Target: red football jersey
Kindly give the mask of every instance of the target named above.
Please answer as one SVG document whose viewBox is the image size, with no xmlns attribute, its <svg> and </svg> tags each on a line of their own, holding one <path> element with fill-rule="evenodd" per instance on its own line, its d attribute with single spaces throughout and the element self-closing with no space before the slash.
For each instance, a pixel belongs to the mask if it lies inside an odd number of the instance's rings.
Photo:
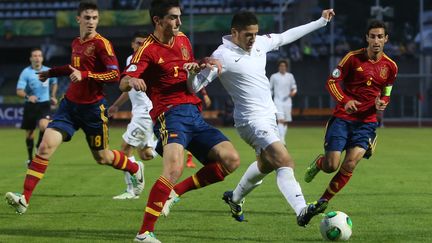
<svg viewBox="0 0 432 243">
<path fill-rule="evenodd" d="M 147 88 L 146 92 L 153 104 L 153 109 L 149 112 L 154 121 L 160 114 L 177 105 L 182 104 L 196 104 L 201 110 L 201 101 L 194 93 L 190 93 L 187 88 L 187 71 L 183 69 L 183 64 L 194 61 L 191 45 L 187 37 L 180 32 L 174 39 L 172 45 L 167 45 L 160 42 L 154 35 L 150 35 L 142 46 L 134 54 L 129 65 L 122 74 L 143 79 L 146 83 Z"/>
<path fill-rule="evenodd" d="M 107 39 L 98 34 L 95 37 L 89 40 L 83 41 L 78 37 L 72 41 L 72 49 L 71 66 L 81 71 L 81 73 L 83 80 L 79 82 L 71 82 L 66 92 L 65 97 L 70 101 L 81 104 L 89 104 L 94 103 L 104 98 L 103 87 L 104 83 L 113 82 L 118 82 L 120 76 L 117 59 L 111 44 Z M 71 71 L 68 65 L 64 66 L 52 68 L 49 72 L 50 76 L 60 76 L 69 75 Z"/>
<path fill-rule="evenodd" d="M 364 47 L 363 49 L 350 52 L 343 58 L 327 80 L 326 87 L 334 99 L 338 102 L 334 110 L 333 116 L 348 120 L 368 122 L 377 122 L 376 114 L 375 101 L 377 96 L 389 103 L 391 88 L 396 78 L 398 70 L 397 64 L 384 53 L 379 60 L 375 61 L 368 58 L 367 51 Z M 350 114 L 346 113 L 344 106 L 350 100 L 356 100 L 362 103 L 357 106 L 358 110 Z"/>
</svg>

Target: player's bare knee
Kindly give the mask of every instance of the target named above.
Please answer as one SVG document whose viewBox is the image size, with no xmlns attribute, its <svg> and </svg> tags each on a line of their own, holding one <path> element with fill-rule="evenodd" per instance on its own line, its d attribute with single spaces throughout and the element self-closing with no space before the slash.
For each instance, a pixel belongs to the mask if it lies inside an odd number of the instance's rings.
<svg viewBox="0 0 432 243">
<path fill-rule="evenodd" d="M 322 165 L 322 170 L 327 173 L 331 173 L 336 171 L 339 167 L 339 160 L 331 159 L 327 159 Z"/>
<path fill-rule="evenodd" d="M 222 160 L 222 163 L 227 170 L 231 173 L 237 169 L 240 165 L 240 157 L 238 153 L 235 150 L 231 152 Z"/>
</svg>

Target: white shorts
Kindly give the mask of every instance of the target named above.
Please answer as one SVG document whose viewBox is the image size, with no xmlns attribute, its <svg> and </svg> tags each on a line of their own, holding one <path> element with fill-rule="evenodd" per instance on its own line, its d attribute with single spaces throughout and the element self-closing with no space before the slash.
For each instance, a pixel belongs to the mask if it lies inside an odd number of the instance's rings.
<svg viewBox="0 0 432 243">
<path fill-rule="evenodd" d="M 275 119 L 264 119 L 260 120 L 256 120 L 252 121 L 247 124 L 236 126 L 238 132 L 241 138 L 247 143 L 254 148 L 257 156 L 261 154 L 262 150 L 263 150 L 269 145 L 277 141 L 281 141 L 276 121 Z"/>
<path fill-rule="evenodd" d="M 154 142 L 153 133 L 153 123 L 151 118 L 146 116 L 147 117 L 133 117 L 127 127 L 126 131 L 122 137 L 126 143 L 135 147 L 142 148 L 149 147 L 153 147 Z"/>
<path fill-rule="evenodd" d="M 287 122 L 291 122 L 292 120 L 292 105 L 279 104 L 275 104 L 277 109 L 277 113 L 276 115 L 278 120 L 282 120 Z"/>
</svg>

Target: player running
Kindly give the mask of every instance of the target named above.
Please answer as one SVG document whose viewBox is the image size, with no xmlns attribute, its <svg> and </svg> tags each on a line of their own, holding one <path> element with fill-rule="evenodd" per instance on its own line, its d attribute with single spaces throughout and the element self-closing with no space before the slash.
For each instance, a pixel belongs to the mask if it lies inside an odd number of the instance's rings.
<svg viewBox="0 0 432 243">
<path fill-rule="evenodd" d="M 160 242 L 154 235 L 155 224 L 170 193 L 183 171 L 184 149 L 190 151 L 204 166 L 193 175 L 185 180 L 183 186 L 184 190 L 198 189 L 221 181 L 238 167 L 240 162 L 239 155 L 227 138 L 218 130 L 208 124 L 204 121 L 200 112 L 201 108 L 201 101 L 194 93 L 190 93 L 187 88 L 187 71 L 182 67 L 186 63 L 195 61 L 189 39 L 179 31 L 181 24 L 181 15 L 180 4 L 178 0 L 155 0 L 151 2 L 150 15 L 154 28 L 154 32 L 146 40 L 144 44 L 134 55 L 129 66 L 125 69 L 119 88 L 124 92 L 133 89 L 145 91 L 153 104 L 150 114 L 154 122 L 154 133 L 159 138 L 156 150 L 163 158 L 163 170 L 161 175 L 154 184 L 150 191 L 141 229 L 134 239 L 139 242 Z"/>
<path fill-rule="evenodd" d="M 331 173 L 338 170 L 320 199 L 326 203 L 348 183 L 356 166 L 363 157 L 367 159 L 372 155 L 376 142 L 376 129 L 378 125 L 376 111 L 383 111 L 389 103 L 391 92 L 398 70 L 397 64 L 383 52 L 385 44 L 388 40 L 387 26 L 381 21 L 375 20 L 369 23 L 366 34 L 367 47 L 354 51 L 349 52 L 339 63 L 333 71 L 327 81 L 326 86 L 329 92 L 337 103 L 332 116 L 327 124 L 324 147 L 326 153 L 317 157 L 307 169 L 304 179 L 307 182 L 311 182 L 318 172 L 322 170 L 326 173 Z M 340 167 L 341 156 L 342 151 L 346 152 L 345 156 Z"/>
<path fill-rule="evenodd" d="M 84 131 L 88 145 L 96 162 L 100 164 L 105 164 L 119 170 L 127 171 L 135 176 L 138 184 L 143 184 L 143 176 L 142 165 L 130 161 L 122 152 L 108 149 L 108 121 L 103 90 L 104 83 L 111 83 L 118 82 L 119 78 L 118 62 L 110 42 L 95 31 L 99 20 L 98 8 L 96 4 L 87 2 L 81 2 L 78 8 L 76 19 L 79 25 L 80 36 L 72 41 L 72 64 L 53 68 L 48 71 L 39 72 L 39 78 L 42 82 L 51 77 L 69 75 L 71 82 L 66 92 L 65 97 L 61 102 L 58 110 L 54 115 L 46 130 L 36 155 L 29 164 L 24 183 L 24 189 L 23 194 L 8 192 L 5 196 L 8 204 L 15 208 L 16 212 L 20 214 L 25 213 L 28 207 L 31 196 L 37 184 L 43 177 L 50 158 L 62 142 L 70 141 L 75 132 L 80 128 Z"/>
<path fill-rule="evenodd" d="M 135 157 L 133 153 L 136 148 L 140 159 L 145 160 L 150 160 L 157 156 L 155 149 L 157 141 L 154 137 L 153 132 L 153 123 L 149 113 L 153 106 L 150 100 L 144 92 L 132 89 L 128 92 L 123 92 L 111 106 L 108 110 L 108 115 L 111 116 L 118 111 L 120 106 L 122 106 L 129 98 L 132 105 L 132 117 L 126 131 L 122 136 L 123 140 L 121 146 L 121 150 L 131 161 L 136 162 Z M 138 199 L 144 188 L 144 183 L 140 184 L 136 181 L 134 176 L 125 170 L 124 175 L 125 182 L 127 186 L 125 192 L 113 197 L 113 199 L 121 200 L 128 199 Z M 148 34 L 141 32 L 136 32 L 133 36 L 131 44 L 134 53 L 143 45 Z M 129 65 L 133 55 L 130 55 L 126 61 L 126 66 Z"/>
</svg>

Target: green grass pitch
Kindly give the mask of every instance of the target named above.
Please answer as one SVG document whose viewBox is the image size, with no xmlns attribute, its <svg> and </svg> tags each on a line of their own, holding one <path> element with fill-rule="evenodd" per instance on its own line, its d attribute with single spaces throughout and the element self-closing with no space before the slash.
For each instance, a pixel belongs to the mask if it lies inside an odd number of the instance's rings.
<svg viewBox="0 0 432 243">
<path fill-rule="evenodd" d="M 139 200 L 120 201 L 112 200 L 112 196 L 120 193 L 124 188 L 122 173 L 107 166 L 97 165 L 93 160 L 85 142 L 83 134 L 80 130 L 71 141 L 62 145 L 51 159 L 47 172 L 35 191 L 27 214 L 18 215 L 5 203 L 0 204 L 0 242 L 131 242 L 140 227 L 149 190 L 161 171 L 161 157 L 145 163 L 146 184 L 144 193 Z M 346 213 L 353 219 L 353 233 L 350 242 L 432 242 L 432 170 L 431 147 L 432 129 L 398 128 L 380 128 L 376 154 L 369 160 L 362 160 L 349 184 L 332 200 L 327 211 L 338 210 Z M 223 192 L 234 187 L 254 157 L 254 151 L 240 140 L 234 129 L 223 129 L 240 153 L 242 166 L 223 182 L 185 194 L 167 218 L 160 218 L 156 226 L 156 235 L 163 243 L 182 242 L 209 242 L 220 243 L 237 242 L 322 242 L 318 226 L 321 217 L 315 217 L 306 228 L 298 227 L 293 212 L 277 188 L 274 173 L 269 175 L 261 186 L 246 198 L 245 215 L 247 222 L 239 223 L 230 217 L 229 208 L 220 200 Z M 303 183 L 304 170 L 313 158 L 322 151 L 324 129 L 318 128 L 289 128 L 287 140 L 289 150 L 296 162 L 296 176 L 308 201 L 317 200 L 332 177 L 321 172 L 311 184 Z M 24 162 L 26 158 L 24 132 L 18 129 L 0 129 L 0 192 L 2 196 L 8 191 L 21 191 L 26 168 Z M 121 136 L 123 129 L 113 127 L 110 131 L 111 148 L 119 148 Z M 185 168 L 182 178 L 191 175 L 196 169 Z"/>
</svg>

